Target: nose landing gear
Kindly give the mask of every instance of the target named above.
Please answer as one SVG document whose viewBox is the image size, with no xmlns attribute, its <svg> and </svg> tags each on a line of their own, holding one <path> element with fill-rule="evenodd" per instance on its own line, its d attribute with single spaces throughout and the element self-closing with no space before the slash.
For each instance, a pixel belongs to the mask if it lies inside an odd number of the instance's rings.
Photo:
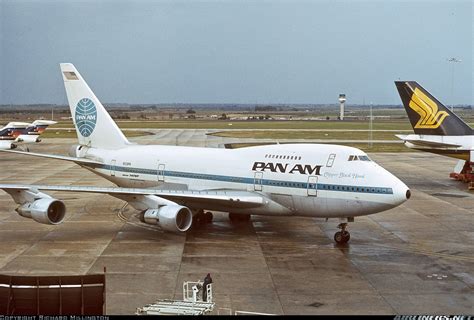
<svg viewBox="0 0 474 320">
<path fill-rule="evenodd" d="M 334 236 L 334 240 L 335 240 L 337 244 L 345 244 L 349 241 L 350 237 L 350 233 L 346 230 L 347 226 L 347 222 L 343 222 L 338 225 L 338 228 L 342 230 L 337 232 L 336 232 Z"/>
</svg>

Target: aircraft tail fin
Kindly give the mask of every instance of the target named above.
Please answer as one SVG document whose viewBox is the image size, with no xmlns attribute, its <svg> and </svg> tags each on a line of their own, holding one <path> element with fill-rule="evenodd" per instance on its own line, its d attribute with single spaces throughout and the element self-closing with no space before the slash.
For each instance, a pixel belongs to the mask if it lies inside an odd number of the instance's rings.
<svg viewBox="0 0 474 320">
<path fill-rule="evenodd" d="M 67 63 L 61 63 L 60 65 L 71 113 L 75 126 L 79 144 L 94 148 L 113 149 L 119 149 L 129 144 L 129 142 L 98 99 L 76 69 L 73 64 Z"/>
<path fill-rule="evenodd" d="M 39 134 L 41 134 L 46 130 L 48 126 L 53 125 L 57 123 L 56 121 L 46 120 L 36 120 L 25 130 L 35 132 Z"/>
<path fill-rule="evenodd" d="M 412 126 L 415 134 L 438 135 L 454 136 L 473 135 L 473 130 L 465 122 L 452 112 L 415 81 L 394 81 Z"/>
</svg>

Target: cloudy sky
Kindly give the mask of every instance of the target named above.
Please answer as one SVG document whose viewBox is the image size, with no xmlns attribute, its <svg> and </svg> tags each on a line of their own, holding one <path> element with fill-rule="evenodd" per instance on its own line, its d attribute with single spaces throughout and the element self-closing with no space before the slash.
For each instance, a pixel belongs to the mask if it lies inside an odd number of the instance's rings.
<svg viewBox="0 0 474 320">
<path fill-rule="evenodd" d="M 339 93 L 346 93 L 349 103 L 401 104 L 393 80 L 416 80 L 446 104 L 473 104 L 473 0 L 391 0 L 237 1 L 157 1 L 135 0 L 106 1 L 0 0 L 0 104 L 35 103 L 67 103 L 59 70 L 59 62 L 71 62 L 76 66 L 102 102 L 151 103 L 335 103 Z M 453 64 L 446 60 L 454 56 L 463 61 Z"/>
</svg>

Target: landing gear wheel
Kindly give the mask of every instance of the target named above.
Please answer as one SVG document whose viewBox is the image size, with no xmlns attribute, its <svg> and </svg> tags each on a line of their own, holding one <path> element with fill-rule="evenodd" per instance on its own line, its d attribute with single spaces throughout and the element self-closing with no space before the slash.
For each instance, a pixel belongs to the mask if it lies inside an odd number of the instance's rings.
<svg viewBox="0 0 474 320">
<path fill-rule="evenodd" d="M 334 236 L 334 240 L 339 244 L 345 244 L 349 241 L 350 237 L 350 233 L 347 231 L 338 231 L 340 232 L 336 232 Z"/>
<path fill-rule="evenodd" d="M 337 226 L 342 230 L 335 233 L 334 238 L 335 242 L 339 244 L 346 244 L 350 239 L 350 233 L 346 230 L 347 226 L 347 223 L 341 223 Z"/>
<path fill-rule="evenodd" d="M 203 219 L 202 220 L 207 223 L 211 223 L 213 219 L 213 215 L 212 212 L 206 212 L 202 214 Z"/>
<path fill-rule="evenodd" d="M 206 220 L 203 219 L 205 218 L 204 213 L 202 210 L 200 210 L 193 216 L 192 223 L 192 227 L 195 228 Z"/>
</svg>

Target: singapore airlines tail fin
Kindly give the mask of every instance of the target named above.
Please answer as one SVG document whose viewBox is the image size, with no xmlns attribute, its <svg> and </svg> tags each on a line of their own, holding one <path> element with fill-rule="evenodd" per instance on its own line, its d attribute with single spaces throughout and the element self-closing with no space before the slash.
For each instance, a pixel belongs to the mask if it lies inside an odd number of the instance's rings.
<svg viewBox="0 0 474 320">
<path fill-rule="evenodd" d="M 473 130 L 465 122 L 452 112 L 415 81 L 394 81 L 413 128 L 415 134 L 454 136 L 473 135 Z"/>
<path fill-rule="evenodd" d="M 95 95 L 84 80 L 73 64 L 67 63 L 61 63 L 60 65 L 72 117 L 74 123 L 76 128 L 79 144 L 93 148 L 114 149 L 119 149 L 129 144 L 129 142 Z"/>
</svg>

